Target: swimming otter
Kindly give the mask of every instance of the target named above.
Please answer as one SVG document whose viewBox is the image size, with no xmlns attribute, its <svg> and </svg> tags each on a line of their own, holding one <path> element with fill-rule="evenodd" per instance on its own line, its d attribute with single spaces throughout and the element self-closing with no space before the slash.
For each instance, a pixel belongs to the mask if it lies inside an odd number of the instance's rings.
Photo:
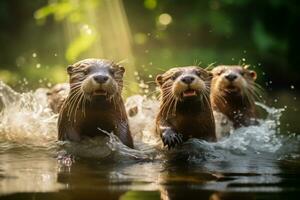
<svg viewBox="0 0 300 200">
<path fill-rule="evenodd" d="M 218 66 L 212 70 L 213 76 L 211 84 L 211 93 L 210 98 L 213 110 L 219 112 L 223 113 L 233 123 L 234 129 L 242 126 L 246 126 L 257 123 L 256 119 L 257 115 L 255 107 L 255 97 L 257 97 L 257 90 L 256 92 L 258 86 L 255 82 L 257 75 L 255 71 L 247 70 L 248 66 L 244 67 L 240 66 L 228 66 L 222 65 Z"/>
<path fill-rule="evenodd" d="M 68 67 L 67 71 L 69 75 L 70 91 L 68 96 L 64 102 L 59 114 L 58 127 L 58 140 L 67 140 L 78 141 L 85 137 L 93 137 L 101 134 L 103 130 L 109 132 L 113 132 L 126 146 L 133 148 L 133 143 L 129 127 L 123 100 L 121 95 L 123 84 L 123 75 L 125 71 L 125 68 L 108 60 L 100 59 L 85 59 L 74 64 Z"/>
<path fill-rule="evenodd" d="M 188 66 L 186 67 L 182 67 L 172 68 L 163 74 L 156 77 L 156 81 L 160 88 L 161 92 L 161 98 L 160 109 L 156 119 L 156 128 L 162 139 L 164 145 L 171 149 L 191 137 L 204 139 L 210 141 L 216 141 L 215 127 L 215 123 L 209 99 L 209 83 L 212 75 L 208 71 L 196 66 Z"/>
</svg>

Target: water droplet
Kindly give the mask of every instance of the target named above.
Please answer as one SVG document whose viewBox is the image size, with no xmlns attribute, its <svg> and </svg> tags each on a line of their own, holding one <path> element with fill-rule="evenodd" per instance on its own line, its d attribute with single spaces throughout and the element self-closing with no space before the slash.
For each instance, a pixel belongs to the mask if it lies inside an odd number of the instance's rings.
<svg viewBox="0 0 300 200">
<path fill-rule="evenodd" d="M 270 81 L 268 82 L 271 84 L 274 82 Z"/>
<path fill-rule="evenodd" d="M 146 48 L 145 53 L 149 53 L 149 50 L 147 49 Z"/>
<path fill-rule="evenodd" d="M 290 87 L 293 91 L 295 89 L 294 85 L 291 85 Z"/>
<path fill-rule="evenodd" d="M 134 74 L 136 76 L 138 76 L 138 71 L 135 71 Z"/>
<path fill-rule="evenodd" d="M 245 50 L 242 52 L 245 54 L 248 52 Z"/>
<path fill-rule="evenodd" d="M 36 63 L 36 68 L 40 68 L 41 66 L 41 64 L 39 62 L 37 65 Z"/>
<path fill-rule="evenodd" d="M 54 53 L 54 56 L 57 57 L 59 55 L 56 53 Z"/>
<path fill-rule="evenodd" d="M 274 99 L 274 102 L 277 103 L 278 101 L 278 99 Z"/>
<path fill-rule="evenodd" d="M 247 60 L 244 58 L 242 58 L 242 61 L 245 62 Z"/>
<path fill-rule="evenodd" d="M 33 58 L 36 58 L 37 56 L 36 52 L 35 54 L 34 52 L 32 55 Z"/>
<path fill-rule="evenodd" d="M 167 13 L 164 13 L 160 15 L 158 19 L 158 22 L 163 25 L 165 26 L 169 25 L 172 21 L 172 19 L 171 15 Z"/>
<path fill-rule="evenodd" d="M 148 75 L 149 78 L 153 78 L 153 75 L 151 74 Z"/>
<path fill-rule="evenodd" d="M 236 58 L 231 58 L 232 61 L 236 60 L 234 59 Z"/>
</svg>

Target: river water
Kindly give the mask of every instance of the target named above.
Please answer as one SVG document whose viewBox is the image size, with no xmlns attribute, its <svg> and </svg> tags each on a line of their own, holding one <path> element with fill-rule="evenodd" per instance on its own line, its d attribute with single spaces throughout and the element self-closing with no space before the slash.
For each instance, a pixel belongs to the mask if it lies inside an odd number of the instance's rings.
<svg viewBox="0 0 300 200">
<path fill-rule="evenodd" d="M 126 102 L 126 109 L 135 112 L 129 118 L 136 149 L 130 149 L 125 146 L 111 133 L 106 134 L 110 137 L 87 140 L 80 143 L 60 142 L 56 141 L 57 133 L 56 127 L 57 117 L 47 106 L 46 91 L 41 88 L 32 92 L 18 93 L 0 81 L 1 112 L 0 117 L 0 199 L 140 199 L 263 199 L 286 199 L 299 198 L 300 190 L 300 136 L 297 132 L 289 131 L 286 125 L 289 114 L 288 109 L 295 105 L 279 105 L 276 109 L 260 103 L 256 104 L 264 114 L 264 118 L 260 120 L 260 125 L 241 128 L 232 132 L 230 136 L 226 137 L 215 143 L 211 143 L 196 139 L 191 139 L 178 149 L 170 151 L 162 150 L 160 140 L 153 133 L 154 116 L 158 109 L 158 101 L 138 95 L 129 97 Z M 291 115 L 289 127 L 294 125 L 296 115 Z M 283 115 L 285 120 L 280 119 Z"/>
</svg>

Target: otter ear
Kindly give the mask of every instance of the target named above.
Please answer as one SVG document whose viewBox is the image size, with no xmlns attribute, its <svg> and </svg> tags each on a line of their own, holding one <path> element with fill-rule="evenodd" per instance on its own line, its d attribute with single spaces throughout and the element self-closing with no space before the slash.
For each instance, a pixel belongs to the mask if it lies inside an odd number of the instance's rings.
<svg viewBox="0 0 300 200">
<path fill-rule="evenodd" d="M 160 74 L 156 76 L 156 82 L 160 87 L 163 83 L 163 78 L 161 74 Z"/>
<path fill-rule="evenodd" d="M 125 68 L 123 66 L 119 66 L 119 69 L 122 74 L 126 73 L 125 72 Z"/>
<path fill-rule="evenodd" d="M 67 73 L 70 75 L 73 71 L 73 66 L 71 65 L 70 64 L 67 68 Z"/>
<path fill-rule="evenodd" d="M 257 76 L 257 73 L 256 72 L 251 70 L 249 73 L 252 79 L 255 80 L 256 80 Z"/>
</svg>

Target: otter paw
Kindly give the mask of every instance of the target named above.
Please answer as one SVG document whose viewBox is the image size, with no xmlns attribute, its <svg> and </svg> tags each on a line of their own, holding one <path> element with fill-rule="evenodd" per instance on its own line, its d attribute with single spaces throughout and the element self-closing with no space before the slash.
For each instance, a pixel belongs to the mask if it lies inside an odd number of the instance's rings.
<svg viewBox="0 0 300 200">
<path fill-rule="evenodd" d="M 183 143 L 183 135 L 181 134 L 176 133 L 170 129 L 168 129 L 164 131 L 161 136 L 162 138 L 163 144 L 169 148 L 167 149 L 171 149 L 177 146 L 178 145 Z"/>
</svg>

